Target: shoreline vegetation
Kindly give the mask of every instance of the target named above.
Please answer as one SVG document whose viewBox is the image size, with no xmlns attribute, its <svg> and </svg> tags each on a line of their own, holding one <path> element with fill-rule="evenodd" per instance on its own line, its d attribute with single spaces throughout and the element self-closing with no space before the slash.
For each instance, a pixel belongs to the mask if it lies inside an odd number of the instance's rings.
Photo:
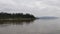
<svg viewBox="0 0 60 34">
<path fill-rule="evenodd" d="M 36 19 L 36 17 L 34 15 L 30 14 L 26 13 L 28 14 L 18 13 L 12 13 L 14 14 L 9 13 L 5 13 L 1 12 L 0 15 L 0 22 L 4 22 L 2 21 L 7 22 L 17 22 L 28 21 L 32 21 Z"/>
</svg>

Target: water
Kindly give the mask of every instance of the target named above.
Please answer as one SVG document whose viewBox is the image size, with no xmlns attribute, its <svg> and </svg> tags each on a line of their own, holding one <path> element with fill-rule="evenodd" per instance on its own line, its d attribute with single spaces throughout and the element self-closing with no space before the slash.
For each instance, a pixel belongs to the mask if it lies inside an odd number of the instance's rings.
<svg viewBox="0 0 60 34">
<path fill-rule="evenodd" d="M 40 19 L 30 22 L 25 22 L 17 24 L 0 24 L 0 34 L 60 34 L 60 19 Z"/>
</svg>

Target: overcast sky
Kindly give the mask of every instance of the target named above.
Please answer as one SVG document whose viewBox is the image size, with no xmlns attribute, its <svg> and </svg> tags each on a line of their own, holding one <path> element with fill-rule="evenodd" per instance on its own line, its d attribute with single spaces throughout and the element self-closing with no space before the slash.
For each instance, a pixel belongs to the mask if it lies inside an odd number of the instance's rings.
<svg viewBox="0 0 60 34">
<path fill-rule="evenodd" d="M 60 16 L 60 0 L 0 0 L 0 12 L 5 12 L 14 13 L 18 12 L 17 13 L 21 12 L 20 13 L 24 12 L 22 13 L 28 13 L 32 14 L 36 16 Z"/>
</svg>

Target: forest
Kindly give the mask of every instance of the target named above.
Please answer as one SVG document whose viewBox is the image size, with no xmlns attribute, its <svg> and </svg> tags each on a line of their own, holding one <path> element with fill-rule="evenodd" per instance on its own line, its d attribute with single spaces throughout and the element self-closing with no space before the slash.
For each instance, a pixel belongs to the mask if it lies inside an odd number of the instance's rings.
<svg viewBox="0 0 60 34">
<path fill-rule="evenodd" d="M 35 16 L 31 14 L 30 14 L 26 13 L 28 14 L 18 13 L 12 13 L 14 14 L 9 13 L 5 13 L 1 12 L 0 15 L 0 19 L 13 19 L 24 18 L 35 18 Z"/>
</svg>

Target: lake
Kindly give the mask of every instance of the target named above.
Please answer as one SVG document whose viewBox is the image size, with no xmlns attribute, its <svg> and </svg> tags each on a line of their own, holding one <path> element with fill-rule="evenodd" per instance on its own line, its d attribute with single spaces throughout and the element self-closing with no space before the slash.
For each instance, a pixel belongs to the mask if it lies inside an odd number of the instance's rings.
<svg viewBox="0 0 60 34">
<path fill-rule="evenodd" d="M 13 23 L 9 24 L 8 23 L 6 24 L 0 24 L 0 34 L 60 34 L 60 19 L 39 19 L 29 22 L 23 22 L 16 24 L 11 24 Z"/>
</svg>

